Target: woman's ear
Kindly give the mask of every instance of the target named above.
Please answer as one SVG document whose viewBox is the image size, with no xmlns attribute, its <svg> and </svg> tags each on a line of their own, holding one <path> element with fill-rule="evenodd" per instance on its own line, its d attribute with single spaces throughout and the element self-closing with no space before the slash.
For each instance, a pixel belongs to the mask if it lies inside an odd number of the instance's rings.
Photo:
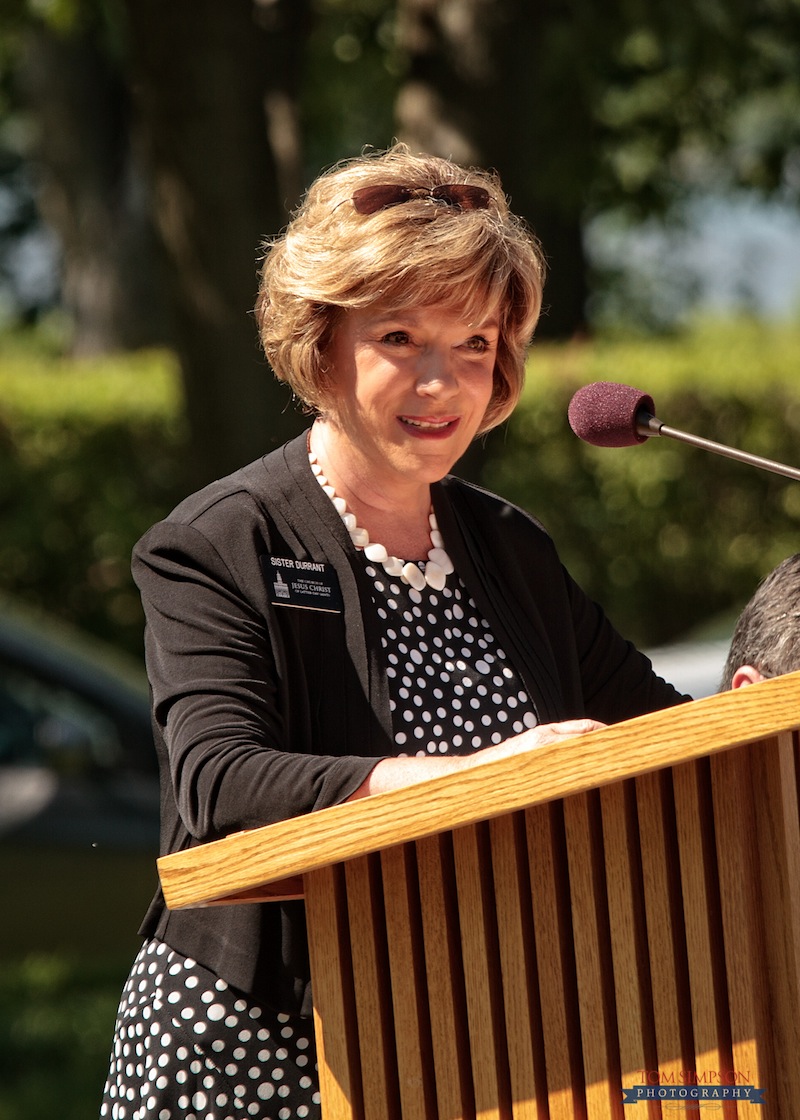
<svg viewBox="0 0 800 1120">
<path fill-rule="evenodd" d="M 732 677 L 731 684 L 731 690 L 736 689 L 761 682 L 766 679 L 757 668 L 751 665 L 743 665 L 736 669 Z"/>
</svg>

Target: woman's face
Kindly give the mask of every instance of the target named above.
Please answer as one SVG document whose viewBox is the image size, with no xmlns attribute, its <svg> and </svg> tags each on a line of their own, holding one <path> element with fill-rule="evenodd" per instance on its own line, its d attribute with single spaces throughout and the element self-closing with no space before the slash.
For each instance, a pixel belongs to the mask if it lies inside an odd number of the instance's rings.
<svg viewBox="0 0 800 1120">
<path fill-rule="evenodd" d="M 335 431 L 340 454 L 348 455 L 377 482 L 431 483 L 448 473 L 476 435 L 491 398 L 499 335 L 498 317 L 491 309 L 480 321 L 466 322 L 455 308 L 435 306 L 395 312 L 377 305 L 345 312 L 338 323 L 328 354 L 332 367 L 332 389 L 327 414 Z"/>
</svg>

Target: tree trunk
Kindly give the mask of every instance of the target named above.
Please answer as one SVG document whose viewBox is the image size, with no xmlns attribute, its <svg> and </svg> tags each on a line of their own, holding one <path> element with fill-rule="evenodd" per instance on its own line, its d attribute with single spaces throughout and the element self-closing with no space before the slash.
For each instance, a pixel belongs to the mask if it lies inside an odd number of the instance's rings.
<svg viewBox="0 0 800 1120">
<path fill-rule="evenodd" d="M 72 350 L 79 354 L 96 354 L 165 342 L 168 329 L 163 304 L 159 299 L 157 242 L 151 222 L 145 184 L 131 144 L 130 109 L 125 81 L 115 65 L 97 23 L 88 19 L 72 31 L 60 33 L 41 23 L 31 23 L 26 32 L 26 47 L 18 76 L 21 95 L 37 126 L 32 153 L 37 175 L 37 205 L 44 222 L 56 233 L 61 247 L 62 301 L 72 320 Z"/>
<path fill-rule="evenodd" d="M 409 71 L 396 105 L 400 136 L 415 148 L 498 170 L 514 210 L 529 221 L 543 245 L 550 268 L 539 335 L 562 337 L 581 331 L 585 327 L 586 269 L 581 230 L 592 132 L 591 116 L 579 75 L 562 72 L 569 57 L 564 48 L 568 28 L 562 7 L 526 0 L 398 0 L 399 47 L 409 57 Z"/>
<path fill-rule="evenodd" d="M 298 190 L 298 147 L 292 106 L 310 10 L 306 0 L 279 0 L 255 5 L 248 0 L 127 0 L 133 63 L 133 84 L 151 165 L 157 224 L 166 250 L 169 286 L 176 323 L 177 348 L 183 371 L 191 440 L 190 482 L 198 484 L 221 475 L 280 444 L 301 428 L 303 420 L 259 353 L 252 311 L 257 287 L 257 260 L 263 240 L 279 231 L 296 199 L 286 194 Z"/>
</svg>

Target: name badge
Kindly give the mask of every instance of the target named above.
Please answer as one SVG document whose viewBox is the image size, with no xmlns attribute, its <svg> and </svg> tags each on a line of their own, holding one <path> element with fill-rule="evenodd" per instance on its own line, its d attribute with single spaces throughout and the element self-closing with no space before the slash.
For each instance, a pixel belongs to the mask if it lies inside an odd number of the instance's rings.
<svg viewBox="0 0 800 1120">
<path fill-rule="evenodd" d="M 341 592 L 334 568 L 328 564 L 275 556 L 261 557 L 263 567 L 273 605 L 323 611 L 341 614 L 343 607 Z"/>
</svg>

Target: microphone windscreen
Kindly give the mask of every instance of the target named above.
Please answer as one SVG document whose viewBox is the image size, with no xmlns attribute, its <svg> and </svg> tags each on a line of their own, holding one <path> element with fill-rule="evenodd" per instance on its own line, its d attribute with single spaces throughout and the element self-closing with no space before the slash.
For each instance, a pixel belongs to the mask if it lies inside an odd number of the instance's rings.
<svg viewBox="0 0 800 1120">
<path fill-rule="evenodd" d="M 654 415 L 654 403 L 651 396 L 633 387 L 611 382 L 596 382 L 579 389 L 574 395 L 568 408 L 568 419 L 573 432 L 582 440 L 596 446 L 607 447 L 623 447 L 645 442 L 648 437 L 637 432 L 637 414 L 642 410 Z"/>
</svg>

